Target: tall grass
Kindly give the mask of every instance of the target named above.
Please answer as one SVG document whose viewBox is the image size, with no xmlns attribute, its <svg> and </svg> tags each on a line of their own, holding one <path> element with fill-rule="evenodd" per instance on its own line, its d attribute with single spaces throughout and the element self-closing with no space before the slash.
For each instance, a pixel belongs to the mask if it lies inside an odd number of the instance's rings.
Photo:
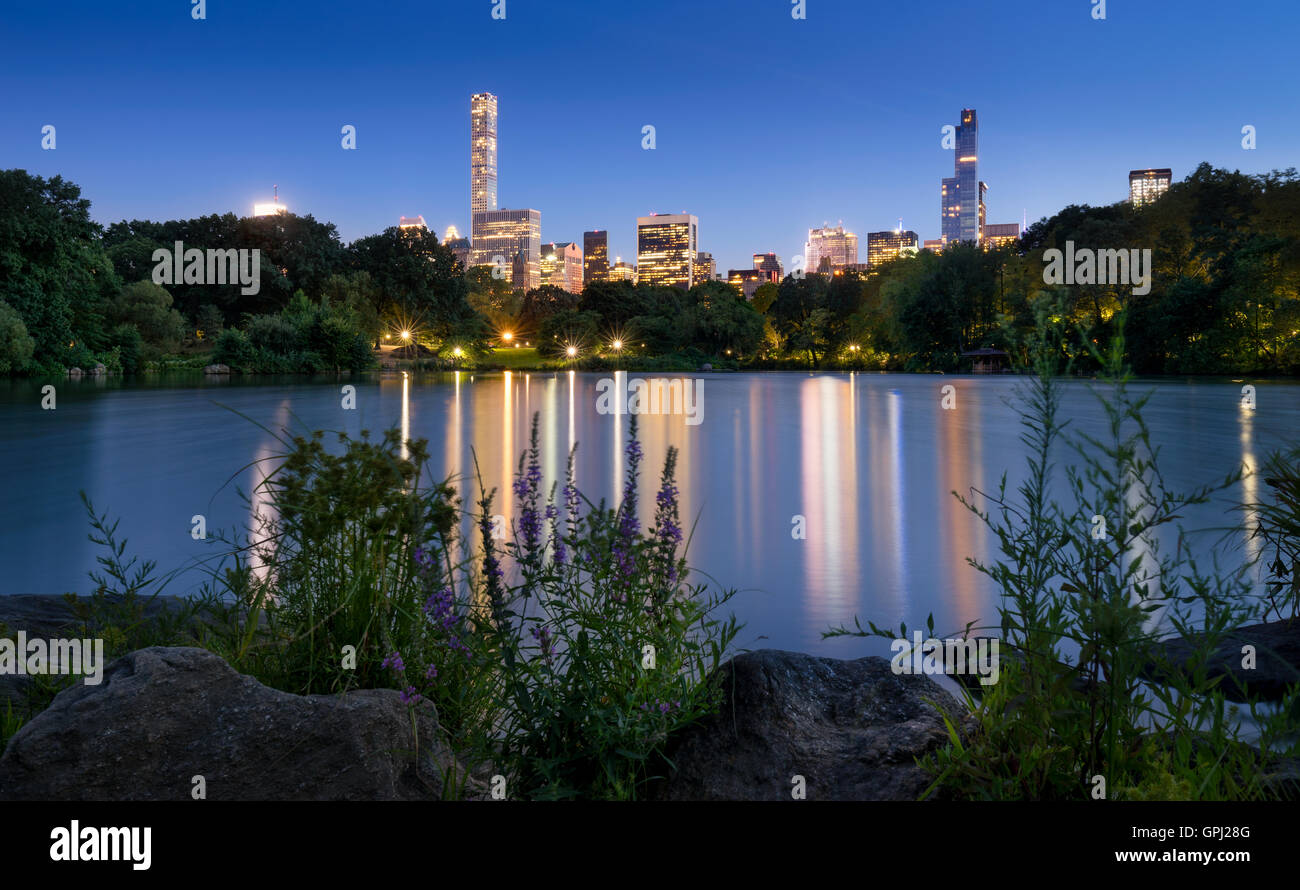
<svg viewBox="0 0 1300 890">
<path fill-rule="evenodd" d="M 644 529 L 638 521 L 641 451 L 633 421 L 626 447 L 628 473 L 619 505 L 592 504 L 576 487 L 571 453 L 566 478 L 543 498 L 536 416 L 530 442 L 513 483 L 517 512 L 503 525 L 494 519 L 495 492 L 480 488 L 473 509 L 466 509 L 453 484 L 429 481 L 427 444 L 388 432 L 378 441 L 341 435 L 332 451 L 321 433 L 291 438 L 282 462 L 260 487 L 261 520 L 213 575 L 204 598 L 224 629 L 205 640 L 239 668 L 276 687 L 305 695 L 366 687 L 396 687 L 410 707 L 433 707 L 448 741 L 472 771 L 505 776 L 509 797 L 635 799 L 660 770 L 667 735 L 717 707 L 719 691 L 705 679 L 722 662 L 737 631 L 734 619 L 716 616 L 733 592 L 716 593 L 689 580 L 675 478 L 676 452 L 670 449 L 660 478 L 654 524 Z M 473 539 L 461 536 L 462 519 L 472 522 Z"/>
<path fill-rule="evenodd" d="M 1250 799 L 1266 795 L 1261 781 L 1273 753 L 1295 750 L 1296 690 L 1275 710 L 1247 697 L 1248 722 L 1259 728 L 1258 747 L 1244 743 L 1241 710 L 1226 703 L 1223 684 L 1233 679 L 1211 675 L 1212 656 L 1230 631 L 1252 615 L 1250 580 L 1244 566 L 1226 570 L 1195 556 L 1181 519 L 1187 508 L 1204 503 L 1242 478 L 1232 471 L 1220 482 L 1181 494 L 1166 487 L 1143 415 L 1149 395 L 1136 393 L 1122 358 L 1122 336 L 1097 360 L 1104 370 L 1093 393 L 1105 419 L 1101 435 L 1072 433 L 1062 415 L 1063 352 L 1045 321 L 1029 351 L 1034 363 L 1017 393 L 1027 459 L 1023 482 L 1010 493 L 1005 472 L 995 492 L 952 493 L 993 535 L 999 555 L 989 563 L 967 559 L 1001 591 L 997 624 L 979 628 L 1001 636 L 1000 679 L 979 698 L 965 696 L 975 715 L 975 730 L 964 738 L 953 729 L 949 745 L 922 761 L 934 779 L 926 795 L 997 799 Z M 1191 655 L 1174 664 L 1161 642 L 1168 634 L 1187 642 Z M 824 635 L 896 636 L 868 621 L 869 630 L 836 628 Z M 1062 469 L 1057 459 L 1068 448 L 1069 464 Z"/>
</svg>

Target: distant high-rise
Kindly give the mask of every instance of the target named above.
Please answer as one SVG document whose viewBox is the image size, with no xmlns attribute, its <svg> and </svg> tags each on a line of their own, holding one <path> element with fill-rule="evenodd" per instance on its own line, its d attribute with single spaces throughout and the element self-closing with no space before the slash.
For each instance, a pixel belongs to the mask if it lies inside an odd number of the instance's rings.
<svg viewBox="0 0 1300 890">
<path fill-rule="evenodd" d="M 888 231 L 867 233 L 868 252 L 868 267 L 876 267 L 889 260 L 916 253 L 920 245 L 917 233 L 910 230 L 894 230 Z"/>
<path fill-rule="evenodd" d="M 978 123 L 975 109 L 962 109 L 961 123 L 956 127 L 954 157 L 954 177 L 943 179 L 941 189 L 942 211 L 941 215 L 942 239 L 945 244 L 957 241 L 979 242 L 984 186 L 978 179 Z"/>
<path fill-rule="evenodd" d="M 763 270 L 755 268 L 753 269 L 729 270 L 727 276 L 728 283 L 736 287 L 742 297 L 751 301 L 758 287 L 771 281 Z"/>
<path fill-rule="evenodd" d="M 634 265 L 623 262 L 620 258 L 616 258 L 616 262 L 609 268 L 609 281 L 628 281 L 635 284 L 637 281 L 637 271 Z"/>
<path fill-rule="evenodd" d="M 461 236 L 454 225 L 448 225 L 443 238 L 443 244 L 452 251 L 454 257 L 461 264 L 464 269 L 468 270 L 472 264 L 472 252 L 469 239 Z"/>
<path fill-rule="evenodd" d="M 403 216 L 399 218 L 399 228 L 404 229 L 423 229 L 427 230 L 427 225 L 422 215 L 418 215 L 414 217 L 409 217 Z"/>
<path fill-rule="evenodd" d="M 696 268 L 694 276 L 696 284 L 707 281 L 713 281 L 715 276 L 716 266 L 712 253 L 700 251 L 697 255 L 696 260 Z"/>
<path fill-rule="evenodd" d="M 583 249 L 584 263 L 583 278 L 584 284 L 594 281 L 607 280 L 609 276 L 608 243 L 608 231 L 595 230 L 583 233 Z"/>
<path fill-rule="evenodd" d="M 471 96 L 471 213 L 497 210 L 497 133 L 498 101 L 495 95 L 488 93 L 482 93 Z"/>
<path fill-rule="evenodd" d="M 688 289 L 694 284 L 694 265 L 698 250 L 698 219 L 692 214 L 653 214 L 638 218 L 638 252 L 637 273 L 639 282 L 657 285 L 668 285 Z"/>
<path fill-rule="evenodd" d="M 761 273 L 764 281 L 779 284 L 783 277 L 784 272 L 782 264 L 775 253 L 753 254 L 754 269 Z"/>
<path fill-rule="evenodd" d="M 572 242 L 542 244 L 540 251 L 540 278 L 543 285 L 550 284 L 574 294 L 581 294 L 584 278 L 583 253 L 576 243 Z"/>
<path fill-rule="evenodd" d="M 846 231 L 842 225 L 832 228 L 810 229 L 805 247 L 805 271 L 815 273 L 820 271 L 825 258 L 829 272 L 841 271 L 855 266 L 858 262 L 858 238 L 854 233 Z"/>
<path fill-rule="evenodd" d="M 1129 172 L 1129 199 L 1133 206 L 1138 207 L 1151 203 L 1168 190 L 1172 180 L 1172 171 L 1168 168 L 1157 168 L 1155 169 L 1133 170 Z"/>
<path fill-rule="evenodd" d="M 472 256 L 474 265 L 504 265 L 507 277 L 515 289 L 534 289 L 540 285 L 540 212 L 533 209 L 499 209 L 474 213 L 474 232 Z"/>
<path fill-rule="evenodd" d="M 1021 237 L 1021 223 L 1010 223 L 1008 224 L 986 224 L 983 229 L 983 235 L 982 242 L 983 246 L 989 249 L 1014 244 Z"/>
</svg>

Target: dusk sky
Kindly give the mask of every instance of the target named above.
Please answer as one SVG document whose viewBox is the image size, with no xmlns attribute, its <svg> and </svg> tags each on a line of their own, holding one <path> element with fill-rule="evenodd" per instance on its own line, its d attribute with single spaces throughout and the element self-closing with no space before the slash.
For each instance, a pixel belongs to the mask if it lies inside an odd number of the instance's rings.
<svg viewBox="0 0 1300 890">
<path fill-rule="evenodd" d="M 750 266 L 753 252 L 801 253 L 808 228 L 840 222 L 858 234 L 865 259 L 865 233 L 903 225 L 925 238 L 939 237 L 939 181 L 953 172 L 952 152 L 940 147 L 941 128 L 973 106 L 980 120 L 980 178 L 988 183 L 988 223 L 1034 221 L 1072 203 L 1106 204 L 1125 198 L 1130 168 L 1169 167 L 1180 181 L 1201 161 L 1253 173 L 1297 165 L 1300 142 L 1294 56 L 1300 9 L 1296 1 L 1108 0 L 1105 21 L 1091 18 L 1092 0 L 1014 0 L 912 3 L 806 0 L 807 20 L 793 20 L 790 0 L 661 0 L 651 3 L 506 0 L 506 20 L 492 20 L 493 0 L 278 3 L 267 0 L 208 0 L 206 21 L 192 20 L 189 0 L 107 3 L 80 1 L 6 4 L 0 60 L 0 165 L 79 183 L 97 221 L 185 218 L 230 211 L 246 216 L 276 185 L 290 210 L 334 222 L 345 242 L 396 224 L 398 216 L 422 214 L 440 237 L 449 223 L 469 234 L 469 96 L 486 90 L 499 96 L 499 207 L 540 209 L 543 241 L 580 241 L 584 229 L 610 230 L 610 255 L 634 259 L 636 216 L 687 211 L 700 217 L 700 249 L 714 253 L 719 271 Z M 41 151 L 41 127 L 57 126 L 57 149 Z M 357 151 L 342 150 L 340 128 L 357 127 Z M 1241 128 L 1257 128 L 1258 149 L 1242 150 Z M 656 126 L 657 149 L 642 150 L 642 126 Z"/>
</svg>

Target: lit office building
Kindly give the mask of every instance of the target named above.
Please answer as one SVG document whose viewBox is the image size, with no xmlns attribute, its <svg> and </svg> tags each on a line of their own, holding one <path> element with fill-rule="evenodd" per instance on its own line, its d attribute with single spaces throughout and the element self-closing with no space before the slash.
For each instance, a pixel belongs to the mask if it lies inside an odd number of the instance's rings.
<svg viewBox="0 0 1300 890">
<path fill-rule="evenodd" d="M 1157 169 L 1134 170 L 1129 172 L 1129 199 L 1134 207 L 1140 207 L 1153 202 L 1169 189 L 1172 179 L 1172 171 L 1167 167 Z"/>
<path fill-rule="evenodd" d="M 688 289 L 694 284 L 694 265 L 698 250 L 698 219 L 692 214 L 653 214 L 646 217 L 638 217 L 638 254 L 637 271 L 640 282 L 655 285 L 668 285 Z"/>
<path fill-rule="evenodd" d="M 978 179 L 978 123 L 975 109 L 962 109 L 961 122 L 956 128 L 956 140 L 954 154 L 954 177 L 942 179 L 941 195 L 942 203 L 941 215 L 942 239 L 946 243 L 957 241 L 979 242 L 984 186 Z"/>
<path fill-rule="evenodd" d="M 714 280 L 716 265 L 711 253 L 702 251 L 697 254 L 696 261 L 695 284 Z"/>
<path fill-rule="evenodd" d="M 499 262 L 504 264 L 508 278 L 515 289 L 534 289 L 540 285 L 540 212 L 534 209 L 477 211 L 473 215 L 473 238 L 472 261 L 475 265 L 494 265 Z"/>
<path fill-rule="evenodd" d="M 497 210 L 497 135 L 498 101 L 495 95 L 488 93 L 474 94 L 471 99 L 471 213 Z"/>
<path fill-rule="evenodd" d="M 288 213 L 288 209 L 285 204 L 278 202 L 278 194 L 273 202 L 262 202 L 254 204 L 253 217 L 259 217 Z"/>
<path fill-rule="evenodd" d="M 752 300 L 757 289 L 763 284 L 770 282 L 764 270 L 756 269 L 728 270 L 727 281 L 747 300 Z"/>
<path fill-rule="evenodd" d="M 635 266 L 621 261 L 621 258 L 616 258 L 616 262 L 609 268 L 608 276 L 608 280 L 613 281 L 628 281 L 635 284 L 637 281 L 637 271 Z"/>
<path fill-rule="evenodd" d="M 415 217 L 408 217 L 404 216 L 400 217 L 398 227 L 401 229 L 420 229 L 427 230 L 427 225 L 422 215 L 418 215 Z"/>
<path fill-rule="evenodd" d="M 576 243 L 572 242 L 542 244 L 540 251 L 540 280 L 542 285 L 550 284 L 574 294 L 580 294 L 583 287 L 584 272 L 583 263 L 583 253 Z"/>
<path fill-rule="evenodd" d="M 805 260 L 804 267 L 805 271 L 815 273 L 821 271 L 824 258 L 829 272 L 841 271 L 852 267 L 858 263 L 858 238 L 854 233 L 845 231 L 842 225 L 832 228 L 810 229 L 804 251 Z"/>
<path fill-rule="evenodd" d="M 762 273 L 764 280 L 779 284 L 784 276 L 782 264 L 775 253 L 753 254 L 754 269 Z"/>
<path fill-rule="evenodd" d="M 454 225 L 448 225 L 444 235 L 443 244 L 451 250 L 456 260 L 461 263 L 462 267 L 467 270 L 471 267 L 472 252 L 469 240 L 461 236 Z"/>
<path fill-rule="evenodd" d="M 918 251 L 920 243 L 917 233 L 909 230 L 895 230 L 889 231 L 867 233 L 868 252 L 868 266 L 874 268 L 888 261 L 902 256 L 913 255 Z"/>
<path fill-rule="evenodd" d="M 606 280 L 609 276 L 608 243 L 608 232 L 598 230 L 583 233 L 583 247 L 584 263 L 583 278 L 584 284 L 593 281 Z"/>
<path fill-rule="evenodd" d="M 983 231 L 982 244 L 986 249 L 990 249 L 1015 244 L 1021 236 L 1021 224 L 1016 223 L 1008 224 L 988 224 L 984 226 Z"/>
<path fill-rule="evenodd" d="M 923 241 L 922 248 L 924 250 L 936 253 L 941 253 L 944 245 L 943 239 L 927 239 Z"/>
</svg>

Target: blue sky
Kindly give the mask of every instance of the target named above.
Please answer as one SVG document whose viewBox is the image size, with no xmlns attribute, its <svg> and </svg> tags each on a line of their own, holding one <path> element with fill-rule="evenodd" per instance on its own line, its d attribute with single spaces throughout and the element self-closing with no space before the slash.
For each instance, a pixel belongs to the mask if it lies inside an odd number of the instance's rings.
<svg viewBox="0 0 1300 890">
<path fill-rule="evenodd" d="M 700 248 L 713 253 L 721 270 L 749 265 L 752 252 L 800 253 L 808 227 L 841 221 L 859 235 L 903 224 L 928 239 L 939 235 L 939 181 L 952 173 L 952 153 L 941 148 L 941 128 L 974 106 L 981 122 L 980 178 L 988 182 L 989 222 L 1033 221 L 1071 203 L 1105 204 L 1124 198 L 1129 168 L 1170 166 L 1179 180 L 1201 161 L 1253 173 L 1296 165 L 1300 155 L 1294 52 L 1300 8 L 1296 1 L 1108 0 L 1105 21 L 1091 18 L 1092 0 L 931 0 L 927 3 L 807 0 L 805 21 L 791 18 L 792 0 L 506 0 L 506 19 L 492 19 L 493 0 L 275 2 L 271 0 L 208 0 L 206 21 L 193 21 L 188 0 L 50 2 L 5 5 L 0 15 L 0 164 L 80 183 L 97 220 L 182 218 L 229 210 L 245 215 L 278 184 L 286 205 L 335 223 L 345 241 L 380 230 L 404 215 L 422 214 L 440 236 L 448 224 L 469 229 L 469 96 L 485 90 L 499 96 L 499 205 L 540 209 L 543 240 L 580 240 L 584 229 L 608 229 L 612 255 L 634 256 L 636 215 L 688 211 L 700 217 Z M 41 126 L 57 126 L 57 149 L 41 151 Z M 357 127 L 357 151 L 342 150 L 340 128 Z M 1241 127 L 1256 126 L 1258 149 L 1242 150 Z M 641 150 L 641 127 L 656 126 L 657 149 Z"/>
</svg>

